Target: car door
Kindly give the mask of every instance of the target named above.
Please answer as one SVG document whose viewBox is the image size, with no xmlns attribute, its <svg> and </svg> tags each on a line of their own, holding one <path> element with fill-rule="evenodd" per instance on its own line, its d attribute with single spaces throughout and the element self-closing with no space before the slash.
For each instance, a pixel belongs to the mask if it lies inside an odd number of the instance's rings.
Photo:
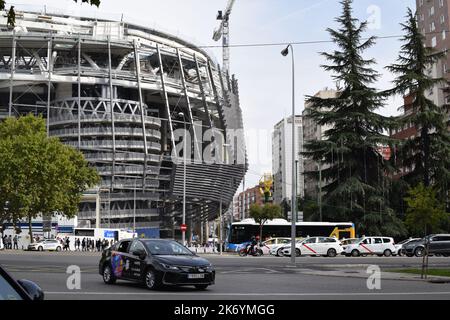
<svg viewBox="0 0 450 320">
<path fill-rule="evenodd" d="M 359 243 L 358 247 L 358 251 L 359 250 L 361 254 L 372 254 L 374 253 L 372 245 L 373 238 L 365 238 Z"/>
<path fill-rule="evenodd" d="M 379 254 L 383 253 L 384 251 L 385 246 L 383 243 L 383 239 L 379 237 L 376 237 L 372 239 L 372 243 L 371 248 L 374 253 Z"/>
<path fill-rule="evenodd" d="M 129 278 L 130 274 L 129 269 L 129 265 L 130 263 L 129 258 L 128 249 L 131 243 L 131 240 L 122 240 L 117 246 L 117 251 L 113 250 L 111 253 L 111 266 L 114 274 L 116 278 Z"/>
<path fill-rule="evenodd" d="M 137 280 L 141 280 L 144 273 L 146 265 L 145 260 L 138 256 L 134 254 L 134 253 L 138 251 L 145 252 L 145 255 L 148 256 L 148 252 L 143 244 L 140 240 L 136 239 L 137 240 L 134 240 L 129 248 L 129 266 L 128 275 L 130 279 Z"/>
<path fill-rule="evenodd" d="M 316 241 L 317 243 L 317 238 L 315 237 L 311 237 L 313 238 L 309 238 L 303 241 L 300 249 L 302 255 L 316 255 L 320 253 L 317 253 L 317 246 Z"/>
<path fill-rule="evenodd" d="M 317 238 L 317 242 L 315 245 L 315 250 L 318 254 L 323 255 L 325 255 L 330 247 L 330 243 L 328 241 L 326 237 L 319 237 Z"/>
</svg>

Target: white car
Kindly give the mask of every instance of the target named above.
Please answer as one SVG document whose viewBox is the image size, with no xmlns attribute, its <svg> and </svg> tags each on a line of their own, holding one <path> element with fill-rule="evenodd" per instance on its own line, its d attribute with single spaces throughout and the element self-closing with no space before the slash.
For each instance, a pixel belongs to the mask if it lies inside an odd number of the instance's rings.
<svg viewBox="0 0 450 320">
<path fill-rule="evenodd" d="M 263 254 L 265 255 L 267 254 L 271 254 L 276 255 L 277 249 L 285 245 L 291 241 L 290 238 L 272 238 L 262 242 L 261 249 L 263 250 Z"/>
<path fill-rule="evenodd" d="M 0 250 L 4 250 L 4 247 L 3 240 L 0 235 Z"/>
<path fill-rule="evenodd" d="M 62 245 L 58 240 L 50 239 L 46 239 L 48 240 L 43 240 L 36 243 L 33 243 L 28 246 L 28 250 L 33 250 L 42 251 L 46 250 L 51 251 L 61 251 L 62 249 Z"/>
<path fill-rule="evenodd" d="M 296 243 L 295 251 L 296 256 L 323 256 L 334 257 L 340 254 L 343 250 L 339 240 L 333 237 L 310 237 Z M 291 245 L 283 247 L 283 255 L 290 256 L 291 254 Z"/>
<path fill-rule="evenodd" d="M 347 256 L 351 256 L 355 257 L 363 255 L 367 255 L 390 256 L 396 252 L 395 244 L 393 238 L 387 237 L 364 237 L 353 243 L 347 245 L 344 249 L 344 254 Z"/>
</svg>

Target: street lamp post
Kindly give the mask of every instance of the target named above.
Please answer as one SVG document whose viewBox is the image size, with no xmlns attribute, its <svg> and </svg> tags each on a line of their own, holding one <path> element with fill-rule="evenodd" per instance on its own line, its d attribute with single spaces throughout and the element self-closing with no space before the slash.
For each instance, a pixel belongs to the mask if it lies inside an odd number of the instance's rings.
<svg viewBox="0 0 450 320">
<path fill-rule="evenodd" d="M 136 180 L 135 178 L 134 185 L 134 192 L 133 203 L 134 201 L 133 210 L 133 238 L 134 238 L 136 230 Z"/>
<path fill-rule="evenodd" d="M 182 111 L 178 115 L 183 117 L 184 127 L 183 149 L 183 198 L 182 219 L 182 223 L 183 227 L 185 225 L 186 213 L 186 150 L 186 122 L 185 115 Z M 186 232 L 184 228 L 180 231 L 182 231 L 182 244 L 185 245 L 185 242 Z"/>
<path fill-rule="evenodd" d="M 292 170 L 292 186 L 291 215 L 291 262 L 295 265 L 295 255 L 296 233 L 296 183 L 295 152 L 295 68 L 294 51 L 293 47 L 290 43 L 281 53 L 283 56 L 287 56 L 289 53 L 289 48 L 291 48 L 292 66 L 292 164 L 291 162 Z"/>
</svg>

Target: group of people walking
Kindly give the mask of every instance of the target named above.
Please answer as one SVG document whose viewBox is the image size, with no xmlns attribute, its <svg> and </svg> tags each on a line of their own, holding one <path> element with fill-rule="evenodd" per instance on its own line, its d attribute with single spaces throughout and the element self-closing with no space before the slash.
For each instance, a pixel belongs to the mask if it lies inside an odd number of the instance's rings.
<svg viewBox="0 0 450 320">
<path fill-rule="evenodd" d="M 11 249 L 18 250 L 18 237 L 16 234 L 13 238 L 11 235 L 7 236 L 6 235 L 1 239 L 3 240 L 4 248 L 6 249 L 13 250 Z"/>
<path fill-rule="evenodd" d="M 98 239 L 96 240 L 88 238 L 83 238 L 81 241 L 80 238 L 76 238 L 74 243 L 75 247 L 75 251 L 97 251 L 99 252 L 107 248 L 113 244 L 115 242 L 112 240 L 108 241 L 107 239 Z"/>
</svg>

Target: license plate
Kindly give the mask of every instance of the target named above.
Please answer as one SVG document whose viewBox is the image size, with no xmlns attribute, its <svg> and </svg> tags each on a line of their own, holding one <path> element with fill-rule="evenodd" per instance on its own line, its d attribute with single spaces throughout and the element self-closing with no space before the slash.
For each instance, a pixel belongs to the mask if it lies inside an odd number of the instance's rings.
<svg viewBox="0 0 450 320">
<path fill-rule="evenodd" d="M 206 276 L 203 274 L 188 274 L 188 279 L 202 279 Z"/>
</svg>

